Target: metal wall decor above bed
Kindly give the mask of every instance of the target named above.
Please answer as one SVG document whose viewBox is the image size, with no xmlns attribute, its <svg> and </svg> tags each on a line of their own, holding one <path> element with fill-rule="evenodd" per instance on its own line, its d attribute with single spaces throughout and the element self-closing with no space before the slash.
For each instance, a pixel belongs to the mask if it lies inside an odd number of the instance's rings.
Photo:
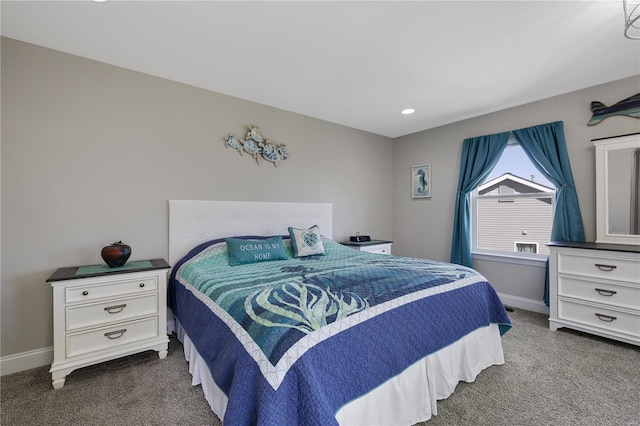
<svg viewBox="0 0 640 426">
<path fill-rule="evenodd" d="M 257 125 L 248 126 L 248 131 L 244 139 L 237 138 L 233 133 L 224 138 L 225 142 L 225 147 L 230 147 L 238 151 L 242 155 L 246 153 L 252 156 L 259 165 L 261 158 L 278 166 L 280 161 L 286 160 L 288 157 L 285 144 L 278 144 L 273 140 L 264 137 Z"/>
</svg>

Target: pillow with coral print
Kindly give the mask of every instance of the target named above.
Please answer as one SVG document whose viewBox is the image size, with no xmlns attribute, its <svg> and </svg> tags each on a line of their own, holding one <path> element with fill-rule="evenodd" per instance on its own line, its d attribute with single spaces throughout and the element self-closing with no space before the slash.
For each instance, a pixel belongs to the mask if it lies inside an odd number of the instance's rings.
<svg viewBox="0 0 640 426">
<path fill-rule="evenodd" d="M 314 225 L 308 229 L 301 229 L 290 227 L 288 229 L 290 235 L 294 257 L 302 257 L 314 255 L 325 255 L 325 252 L 318 226 Z"/>
</svg>

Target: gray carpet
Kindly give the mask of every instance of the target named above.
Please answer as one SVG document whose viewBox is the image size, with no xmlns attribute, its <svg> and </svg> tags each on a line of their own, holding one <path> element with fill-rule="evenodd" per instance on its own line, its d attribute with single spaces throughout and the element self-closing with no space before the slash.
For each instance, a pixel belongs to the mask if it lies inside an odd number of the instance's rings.
<svg viewBox="0 0 640 426">
<path fill-rule="evenodd" d="M 506 365 L 492 367 L 482 372 L 474 383 L 460 383 L 451 397 L 438 403 L 438 415 L 422 425 L 616 425 L 640 425 L 640 348 L 572 331 L 548 331 L 546 316 L 518 310 L 510 314 L 514 327 L 503 337 Z M 0 377 L 1 425 L 221 425 L 220 421 L 211 412 L 198 387 L 192 387 L 180 344 L 172 338 L 168 358 L 160 361 L 154 352 L 147 352 L 74 371 L 60 390 L 52 390 L 48 366 Z"/>
</svg>

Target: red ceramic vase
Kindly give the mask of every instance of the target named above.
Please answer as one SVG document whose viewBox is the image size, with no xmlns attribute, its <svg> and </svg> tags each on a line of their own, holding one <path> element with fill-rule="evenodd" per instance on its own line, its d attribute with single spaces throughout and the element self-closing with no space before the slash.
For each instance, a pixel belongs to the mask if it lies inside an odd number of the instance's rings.
<svg viewBox="0 0 640 426">
<path fill-rule="evenodd" d="M 103 248 L 101 252 L 102 257 L 109 267 L 113 268 L 118 267 L 122 267 L 127 261 L 131 254 L 131 250 L 130 246 L 122 243 L 122 241 L 119 241 Z"/>
</svg>

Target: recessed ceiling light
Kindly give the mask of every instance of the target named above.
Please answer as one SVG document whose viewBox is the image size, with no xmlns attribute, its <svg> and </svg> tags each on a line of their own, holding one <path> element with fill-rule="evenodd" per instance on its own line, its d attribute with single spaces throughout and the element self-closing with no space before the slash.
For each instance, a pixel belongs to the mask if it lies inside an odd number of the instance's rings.
<svg viewBox="0 0 640 426">
<path fill-rule="evenodd" d="M 401 114 L 406 115 L 413 114 L 415 111 L 416 110 L 412 108 L 408 108 L 401 111 Z"/>
</svg>

